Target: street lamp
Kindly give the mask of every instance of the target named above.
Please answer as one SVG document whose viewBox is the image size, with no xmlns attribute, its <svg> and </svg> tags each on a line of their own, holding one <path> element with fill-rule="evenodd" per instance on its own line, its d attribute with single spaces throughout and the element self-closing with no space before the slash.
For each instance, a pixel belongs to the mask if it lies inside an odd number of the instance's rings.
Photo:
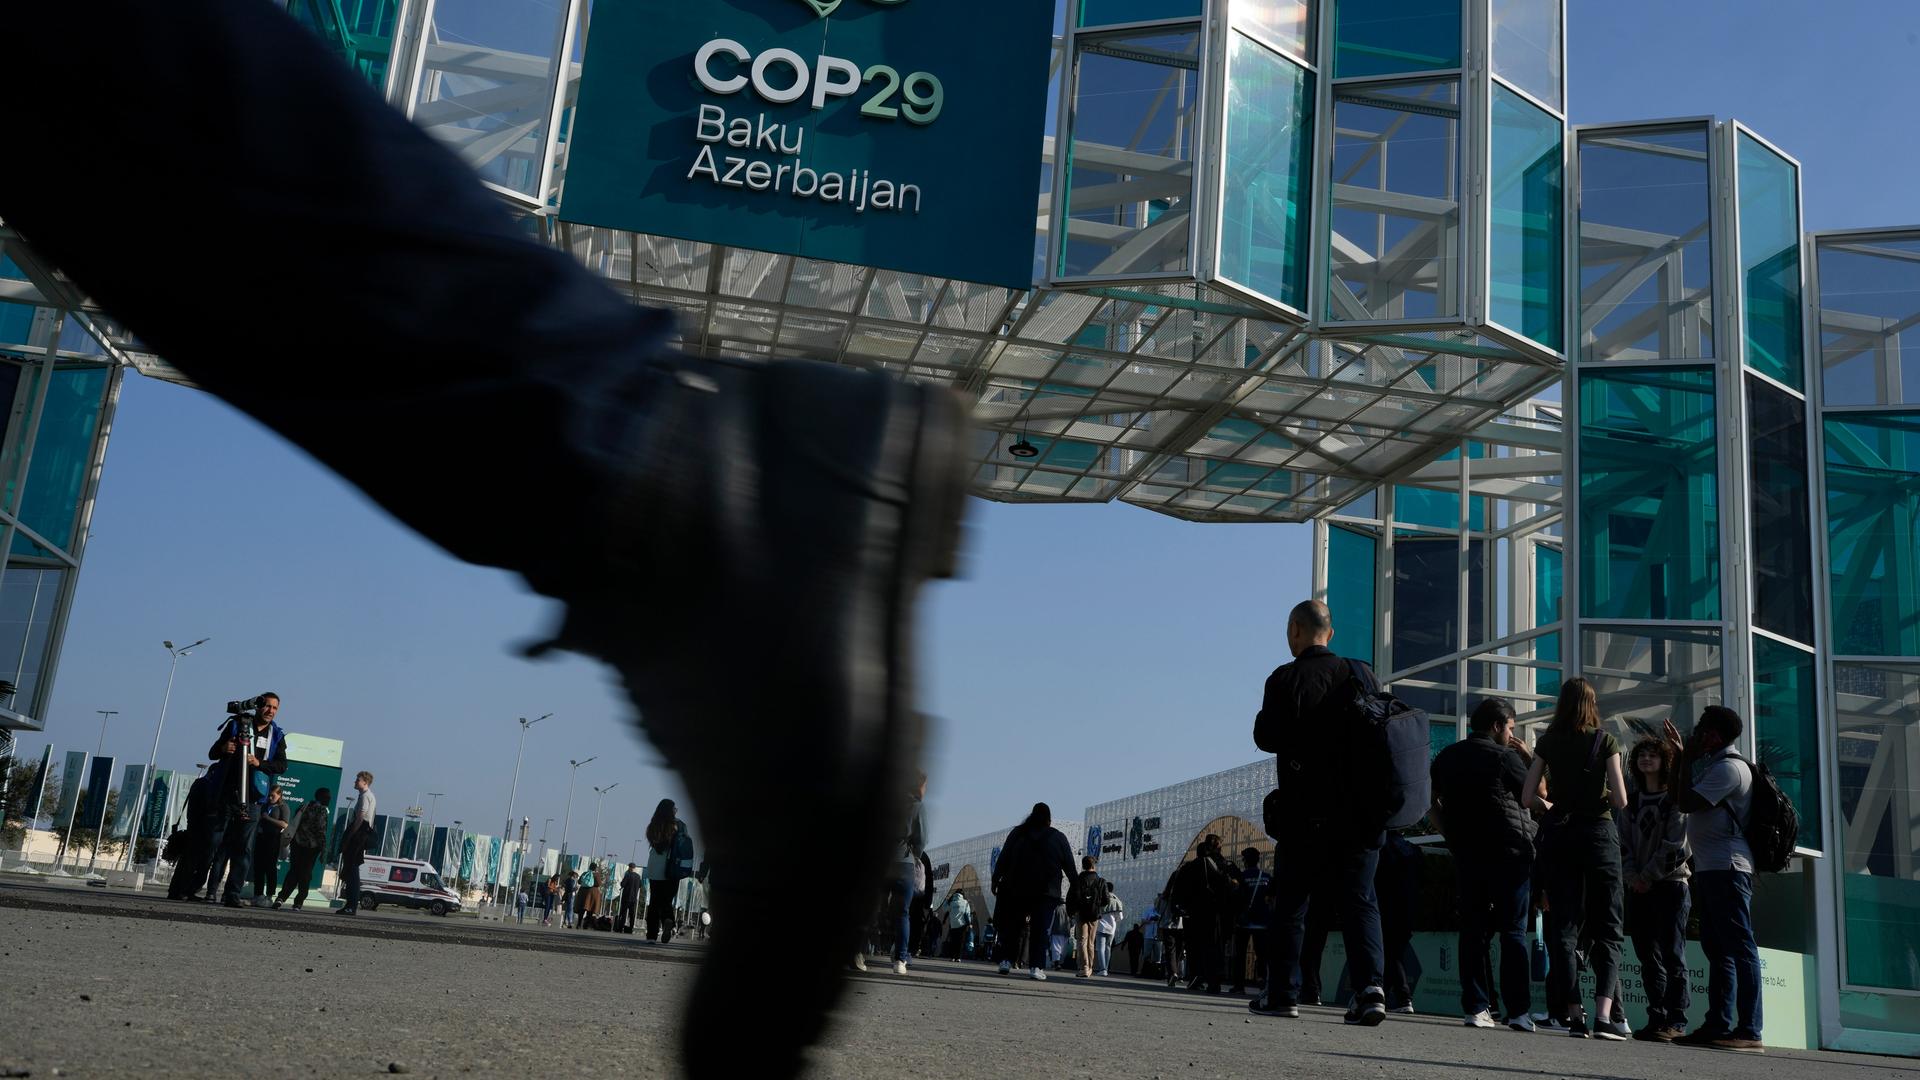
<svg viewBox="0 0 1920 1080">
<path fill-rule="evenodd" d="M 437 810 L 437 799 L 446 793 L 426 792 L 431 799 L 424 834 L 424 839 L 428 858 L 422 861 L 431 862 L 433 839 L 434 817 Z M 419 857 L 418 844 L 417 840 L 415 856 Z M 439 867 L 436 865 L 436 873 Z"/>
<path fill-rule="evenodd" d="M 210 641 L 208 636 L 184 647 L 176 648 L 171 640 L 163 641 L 163 645 L 171 654 L 170 672 L 146 772 L 143 776 L 139 797 L 135 805 L 135 828 L 126 853 L 126 866 L 130 871 L 139 839 L 139 831 L 143 824 L 145 806 L 157 759 L 157 750 L 170 702 L 170 697 L 179 659 L 191 654 L 192 650 Z"/>
<path fill-rule="evenodd" d="M 107 824 L 104 809 L 105 793 L 102 793 L 103 809 L 101 820 L 95 826 L 95 835 L 88 865 L 88 875 L 92 875 L 97 859 L 100 837 Z M 100 737 L 96 748 L 95 761 L 100 757 L 104 747 L 104 738 L 108 722 L 113 715 L 117 715 L 120 710 L 94 710 L 103 717 Z M 73 829 L 81 810 L 76 791 L 74 811 L 69 820 L 67 838 L 63 843 L 63 847 L 69 847 Z M 76 852 L 74 861 L 77 867 L 78 860 Z M 90 775 L 93 771 L 91 767 L 87 771 Z"/>
<path fill-rule="evenodd" d="M 605 794 L 618 786 L 618 781 L 603 788 L 597 786 L 593 788 L 596 794 L 596 813 L 594 825 L 590 836 L 597 835 L 597 831 Z M 606 847 L 605 837 L 600 837 L 600 848 L 603 852 Z"/>
<path fill-rule="evenodd" d="M 550 717 L 555 714 L 549 713 L 532 720 L 520 716 L 517 721 L 520 727 L 520 736 L 513 775 L 503 834 L 503 843 L 512 836 L 514 806 L 517 795 L 517 780 L 521 765 L 526 735 L 532 726 Z"/>
<path fill-rule="evenodd" d="M 570 816 L 574 779 L 579 767 L 596 759 L 597 755 L 582 760 L 569 760 L 570 768 L 568 794 L 563 819 L 563 837 L 560 858 L 563 873 L 568 853 L 570 833 Z"/>
</svg>

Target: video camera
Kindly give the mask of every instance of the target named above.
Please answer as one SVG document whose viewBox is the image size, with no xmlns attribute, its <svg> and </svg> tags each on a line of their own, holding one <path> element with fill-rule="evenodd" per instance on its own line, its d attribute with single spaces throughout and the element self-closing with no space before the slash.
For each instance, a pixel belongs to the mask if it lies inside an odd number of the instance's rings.
<svg viewBox="0 0 1920 1080">
<path fill-rule="evenodd" d="M 253 719 L 257 710 L 261 706 L 268 695 L 263 694 L 246 699 L 230 701 L 226 703 L 226 711 L 231 716 Z"/>
</svg>

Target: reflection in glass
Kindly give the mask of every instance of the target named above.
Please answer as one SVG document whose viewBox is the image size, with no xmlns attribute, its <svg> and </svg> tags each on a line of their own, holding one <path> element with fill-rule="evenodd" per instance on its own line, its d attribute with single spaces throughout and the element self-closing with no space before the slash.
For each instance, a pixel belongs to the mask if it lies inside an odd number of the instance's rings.
<svg viewBox="0 0 1920 1080">
<path fill-rule="evenodd" d="M 1491 106 L 1490 280 L 1489 311 L 1492 320 L 1556 352 L 1562 348 L 1564 251 L 1562 218 L 1565 183 L 1562 156 L 1563 123 L 1505 87 L 1494 84 Z"/>
<path fill-rule="evenodd" d="M 1335 90 L 1328 318 L 1337 321 L 1447 317 L 1459 315 L 1460 254 L 1458 176 L 1458 83 L 1449 80 L 1384 87 L 1344 87 Z"/>
<path fill-rule="evenodd" d="M 1202 0 L 1079 0 L 1079 26 L 1084 27 L 1110 26 L 1140 22 L 1184 18 L 1199 18 L 1202 12 Z"/>
<path fill-rule="evenodd" d="M 1853 414 L 1829 415 L 1824 424 L 1833 637 L 1837 654 L 1864 656 L 1920 656 L 1920 574 L 1920 414 Z"/>
<path fill-rule="evenodd" d="M 1835 838 L 1841 865 L 1846 982 L 1861 986 L 1920 991 L 1920 836 L 1913 824 L 1920 815 L 1920 777 L 1915 774 L 1920 758 L 1920 666 L 1841 663 L 1834 666 L 1838 729 L 1837 752 L 1842 835 Z"/>
<path fill-rule="evenodd" d="M 71 545 L 85 485 L 91 471 L 94 445 L 111 371 L 107 367 L 56 368 L 45 399 L 19 511 L 21 523 L 63 549 Z M 16 532 L 13 554 L 52 554 Z"/>
<path fill-rule="evenodd" d="M 36 700 L 48 650 L 50 634 L 64 571 L 48 569 L 10 568 L 0 575 L 0 678 L 14 683 L 17 689 L 11 703 L 14 709 L 36 716 L 39 706 Z"/>
<path fill-rule="evenodd" d="M 1791 164 L 1743 132 L 1738 139 L 1738 209 L 1741 264 L 1744 286 L 1746 364 L 1797 390 L 1803 383 L 1803 363 L 1797 171 Z"/>
<path fill-rule="evenodd" d="M 1822 239 L 1818 245 L 1821 356 L 1826 406 L 1920 404 L 1920 235 L 1908 234 L 1904 236 Z"/>
<path fill-rule="evenodd" d="M 1561 93 L 1562 28 L 1560 0 L 1491 0 L 1491 47 L 1494 73 L 1554 108 L 1563 108 Z"/>
<path fill-rule="evenodd" d="M 1718 514 L 1713 372 L 1707 369 L 1642 369 L 1603 374 L 1589 372 L 1581 376 L 1580 478 L 1581 612 L 1587 618 L 1664 619 L 1716 619 L 1720 618 Z"/>
<path fill-rule="evenodd" d="M 1225 170 L 1218 273 L 1229 280 L 1303 311 L 1307 307 L 1308 279 L 1309 180 L 1312 166 L 1312 76 L 1304 69 L 1237 32 L 1232 34 L 1226 127 Z"/>
<path fill-rule="evenodd" d="M 1678 628 L 1671 630 L 1589 627 L 1582 632 L 1582 674 L 1594 685 L 1602 717 L 1614 735 L 1628 746 L 1642 737 L 1659 734 L 1668 718 L 1685 736 L 1705 706 L 1725 703 L 1720 631 L 1712 628 Z"/>
<path fill-rule="evenodd" d="M 1377 541 L 1374 536 L 1357 529 L 1335 526 L 1329 528 L 1327 564 L 1328 586 L 1327 599 L 1340 645 L 1340 654 L 1373 664 L 1375 656 L 1375 591 L 1379 576 L 1376 564 Z"/>
<path fill-rule="evenodd" d="M 1463 27 L 1460 0 L 1340 0 L 1335 5 L 1335 78 L 1390 75 L 1457 68 L 1461 66 Z"/>
<path fill-rule="evenodd" d="M 1058 271 L 1067 278 L 1183 272 L 1190 266 L 1189 236 L 1193 191 L 1193 155 L 1199 97 L 1198 32 L 1186 31 L 1106 36 L 1081 40 L 1069 152 L 1066 214 Z"/>
<path fill-rule="evenodd" d="M 377 91 L 384 91 L 391 58 L 395 20 L 402 0 L 284 0 L 284 8 L 292 17 L 321 39 L 337 56 L 354 69 Z"/>
<path fill-rule="evenodd" d="M 1392 644 L 1391 661 L 1394 669 L 1403 671 L 1454 653 L 1463 647 L 1459 623 L 1459 543 L 1454 537 L 1398 537 L 1393 546 Z M 1467 587 L 1469 591 L 1467 639 L 1476 642 L 1485 640 L 1486 616 L 1485 587 L 1486 541 L 1472 541 L 1468 548 Z M 1454 667 L 1448 663 L 1425 677 L 1450 683 L 1454 680 Z M 1483 676 L 1470 671 L 1469 678 L 1484 681 Z M 1452 707 L 1432 711 L 1451 715 Z M 1476 670 L 1486 665 L 1474 664 Z"/>
<path fill-rule="evenodd" d="M 1708 132 L 1704 126 L 1582 134 L 1579 139 L 1580 170 L 1579 215 L 1582 360 L 1706 359 L 1713 356 L 1711 208 Z"/>
<path fill-rule="evenodd" d="M 1807 475 L 1805 403 L 1766 382 L 1749 376 L 1747 382 L 1750 439 L 1752 564 L 1755 625 L 1804 643 L 1813 643 L 1812 565 L 1809 480 Z"/>
<path fill-rule="evenodd" d="M 545 178 L 539 175 L 547 134 L 555 59 L 559 55 L 569 3 L 503 5 L 494 0 L 436 0 L 424 48 L 424 66 L 412 119 L 455 150 L 487 181 L 533 197 L 542 196 Z"/>
<path fill-rule="evenodd" d="M 1757 634 L 1753 638 L 1754 692 L 1754 729 L 1760 761 L 1769 767 L 1798 813 L 1800 828 L 1798 843 L 1803 847 L 1820 849 L 1820 742 L 1814 654 Z"/>
<path fill-rule="evenodd" d="M 1310 7 L 1308 0 L 1236 0 L 1231 9 L 1237 22 L 1256 31 L 1264 38 L 1274 44 L 1308 59 L 1312 58 Z"/>
</svg>

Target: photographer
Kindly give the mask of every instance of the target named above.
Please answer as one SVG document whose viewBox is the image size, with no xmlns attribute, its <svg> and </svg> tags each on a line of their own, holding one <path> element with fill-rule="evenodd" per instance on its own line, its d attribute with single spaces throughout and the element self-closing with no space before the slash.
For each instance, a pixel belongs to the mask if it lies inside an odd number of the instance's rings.
<svg viewBox="0 0 1920 1080">
<path fill-rule="evenodd" d="M 208 899 L 219 889 L 224 906 L 241 907 L 240 890 L 249 881 L 256 828 L 267 807 L 274 780 L 287 769 L 284 731 L 273 721 L 280 705 L 279 695 L 269 692 L 252 699 L 227 703 L 230 715 L 207 755 L 213 763 L 206 774 L 216 813 L 215 828 L 221 832 L 214 841 L 214 858 L 208 880 Z"/>
</svg>

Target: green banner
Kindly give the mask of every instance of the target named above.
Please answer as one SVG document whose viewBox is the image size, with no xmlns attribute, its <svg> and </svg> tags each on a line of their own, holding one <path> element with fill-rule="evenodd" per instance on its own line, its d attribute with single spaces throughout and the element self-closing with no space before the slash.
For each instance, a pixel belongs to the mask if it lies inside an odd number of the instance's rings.
<svg viewBox="0 0 1920 1080">
<path fill-rule="evenodd" d="M 288 808 L 289 823 L 297 819 L 301 808 L 317 789 L 326 788 L 331 792 L 333 805 L 337 808 L 341 803 L 341 792 L 343 741 L 289 732 L 286 737 L 288 767 L 277 780 Z M 325 870 L 326 858 L 315 859 L 308 883 L 310 889 L 318 889 Z M 284 881 L 289 868 L 289 844 L 282 844 L 283 857 L 276 868 L 276 880 Z M 330 814 L 329 842 L 324 850 L 331 850 L 331 823 L 338 815 Z"/>
</svg>

